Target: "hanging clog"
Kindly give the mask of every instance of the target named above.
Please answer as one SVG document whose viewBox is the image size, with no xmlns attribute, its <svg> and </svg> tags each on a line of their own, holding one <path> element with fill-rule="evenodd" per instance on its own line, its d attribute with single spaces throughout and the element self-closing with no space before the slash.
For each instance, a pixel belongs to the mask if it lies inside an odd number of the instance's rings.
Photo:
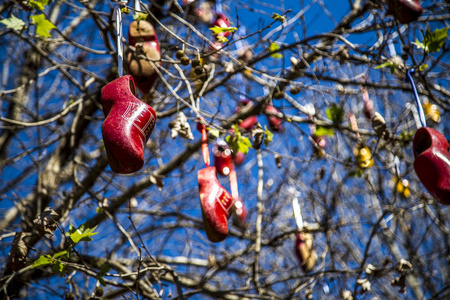
<svg viewBox="0 0 450 300">
<path fill-rule="evenodd" d="M 302 269 L 305 273 L 312 271 L 317 261 L 317 254 L 313 247 L 313 238 L 312 234 L 304 232 L 296 234 L 295 253 L 300 263 Z"/>
<path fill-rule="evenodd" d="M 404 24 L 412 22 L 418 19 L 422 15 L 423 10 L 418 0 L 387 0 L 388 9 L 387 14 L 393 15 L 400 23 Z"/>
<path fill-rule="evenodd" d="M 230 23 L 227 17 L 222 13 L 218 13 L 214 22 L 213 25 L 216 26 L 223 28 L 226 28 L 230 27 Z M 221 32 L 216 35 L 219 37 L 224 37 L 228 38 L 231 34 L 231 32 L 227 31 L 223 32 Z"/>
<path fill-rule="evenodd" d="M 282 121 L 281 119 L 273 115 L 266 115 L 269 123 L 269 127 L 271 131 L 278 132 L 282 131 L 283 130 Z M 271 105 L 267 105 L 265 108 L 265 113 L 279 113 L 278 109 Z"/>
<path fill-rule="evenodd" d="M 230 212 L 234 203 L 232 196 L 222 187 L 217 178 L 216 169 L 215 167 L 207 167 L 199 170 L 198 175 L 199 192 L 204 226 L 208 239 L 212 242 L 219 242 L 224 240 L 228 234 L 228 220 L 230 216 Z"/>
<path fill-rule="evenodd" d="M 228 176 L 233 168 L 234 168 L 233 162 L 232 151 L 225 141 L 221 140 L 223 141 L 220 141 L 214 145 L 212 150 L 214 155 L 214 163 L 218 173 L 221 175 Z"/>
<path fill-rule="evenodd" d="M 129 43 L 131 46 L 135 46 L 135 52 L 128 48 L 125 54 L 125 63 L 127 70 L 133 77 L 138 88 L 144 93 L 148 93 L 153 86 L 157 78 L 157 75 L 151 62 L 143 58 L 139 58 L 140 54 L 153 61 L 157 61 L 161 59 L 160 49 L 156 33 L 152 25 L 146 21 L 142 20 L 132 22 L 129 29 L 128 38 Z"/>
<path fill-rule="evenodd" d="M 256 123 L 258 122 L 257 117 L 258 116 L 252 115 L 244 120 L 238 124 L 239 127 L 244 129 L 248 131 L 251 131 Z M 235 113 L 239 113 L 239 111 L 245 107 L 251 107 L 254 105 L 253 104 L 250 100 L 246 99 L 242 100 L 241 99 L 238 103 L 238 107 L 236 108 Z"/>
<path fill-rule="evenodd" d="M 241 166 L 245 161 L 246 155 L 243 153 L 239 151 L 232 153 L 233 162 L 235 166 Z"/>
<path fill-rule="evenodd" d="M 450 205 L 450 163 L 449 144 L 445 137 L 440 132 L 428 127 L 421 127 L 416 133 L 413 142 L 413 147 L 415 159 L 414 166 L 416 173 L 422 183 L 432 196 L 443 204 Z"/>
<path fill-rule="evenodd" d="M 311 135 L 311 136 L 314 141 L 317 145 L 313 145 L 314 147 L 314 153 L 319 157 L 323 157 L 325 153 L 321 150 L 325 150 L 325 149 L 327 145 L 327 141 L 325 136 L 317 136 L 314 134 Z M 317 147 L 318 145 L 319 149 Z"/>
<path fill-rule="evenodd" d="M 127 75 L 118 78 L 103 87 L 101 94 L 101 101 L 105 118 L 102 127 L 103 140 L 111 169 L 115 172 L 121 174 L 126 174 L 133 173 L 141 169 L 144 163 L 144 147 L 154 128 L 156 120 L 156 115 L 152 107 L 143 102 L 136 97 L 135 85 L 131 75 Z"/>
</svg>

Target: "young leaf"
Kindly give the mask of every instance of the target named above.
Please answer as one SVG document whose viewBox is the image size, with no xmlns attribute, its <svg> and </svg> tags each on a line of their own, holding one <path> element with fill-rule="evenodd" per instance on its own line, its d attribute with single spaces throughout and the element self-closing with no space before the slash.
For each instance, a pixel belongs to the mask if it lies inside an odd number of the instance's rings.
<svg viewBox="0 0 450 300">
<path fill-rule="evenodd" d="M 284 23 L 286 20 L 285 16 L 282 16 L 276 13 L 273 13 L 272 18 L 274 20 L 278 21 L 282 23 Z"/>
<path fill-rule="evenodd" d="M 88 228 L 88 224 L 84 223 L 77 229 L 75 229 L 71 224 L 68 235 L 72 240 L 75 244 L 81 241 L 89 241 L 93 240 L 90 237 L 98 233 L 93 231 L 98 227 L 96 226 L 93 228 Z"/>
<path fill-rule="evenodd" d="M 265 133 L 264 131 L 265 136 L 264 143 L 266 147 L 267 147 L 270 142 L 272 142 L 273 138 L 273 134 L 267 127 L 266 125 L 265 128 Z"/>
<path fill-rule="evenodd" d="M 423 64 L 419 66 L 418 70 L 421 72 L 428 68 L 428 65 L 427 64 Z"/>
<path fill-rule="evenodd" d="M 225 37 L 223 36 L 219 36 L 218 35 L 217 40 L 219 43 L 224 43 L 228 42 L 228 39 Z"/>
<path fill-rule="evenodd" d="M 49 1 L 47 0 L 30 0 L 28 3 L 28 5 L 35 9 L 40 10 L 44 10 L 46 5 L 47 5 Z"/>
<path fill-rule="evenodd" d="M 326 114 L 328 118 L 336 124 L 341 124 L 344 118 L 344 110 L 335 103 L 330 106 L 330 107 L 326 109 Z"/>
<path fill-rule="evenodd" d="M 49 264 L 52 263 L 52 257 L 51 259 L 50 255 L 42 255 L 33 263 L 32 267 L 34 268 L 38 268 Z"/>
<path fill-rule="evenodd" d="M 320 126 L 317 126 L 316 131 L 313 133 L 318 137 L 320 137 L 325 135 L 328 136 L 332 136 L 334 134 L 334 130 L 332 128 L 328 128 Z"/>
<path fill-rule="evenodd" d="M 431 53 L 435 52 L 439 52 L 441 47 L 443 46 L 448 35 L 448 27 L 440 28 L 442 29 L 437 29 L 432 33 L 429 27 L 427 27 L 424 38 L 423 42 L 419 42 L 418 40 L 412 44 L 416 45 L 418 49 L 423 49 L 427 52 Z"/>
<path fill-rule="evenodd" d="M 253 147 L 250 141 L 247 137 L 242 136 L 240 132 L 239 131 L 238 125 L 234 125 L 233 127 L 235 131 L 233 135 L 228 135 L 225 140 L 233 151 L 236 153 L 239 151 L 245 154 L 247 154 L 249 150 L 249 148 L 253 148 Z"/>
<path fill-rule="evenodd" d="M 218 35 L 220 33 L 226 32 L 230 32 L 232 33 L 238 29 L 235 27 L 223 27 L 215 26 L 208 29 L 212 30 L 214 35 Z"/>
<path fill-rule="evenodd" d="M 133 19 L 137 21 L 146 20 L 148 16 L 148 14 L 146 13 L 137 13 L 133 15 Z"/>
<path fill-rule="evenodd" d="M 106 286 L 106 283 L 102 276 L 104 276 L 109 272 L 110 268 L 109 264 L 106 263 L 102 265 L 99 272 L 98 273 L 96 277 L 99 281 L 102 286 Z"/>
<path fill-rule="evenodd" d="M 7 28 L 15 30 L 22 30 L 25 26 L 25 22 L 11 14 L 11 17 L 0 21 L 0 23 L 4 24 Z"/>
<path fill-rule="evenodd" d="M 50 30 L 57 27 L 54 24 L 47 20 L 45 18 L 44 14 L 39 14 L 41 15 L 36 15 L 31 17 L 33 21 L 36 26 L 36 34 L 42 37 L 51 37 Z"/>
<path fill-rule="evenodd" d="M 208 128 L 208 130 L 209 134 L 210 134 L 217 139 L 220 135 L 220 131 L 216 129 L 212 128 Z"/>
<path fill-rule="evenodd" d="M 65 273 L 65 269 L 66 269 L 64 264 L 61 263 L 61 261 L 56 261 L 52 266 L 52 271 L 55 271 L 53 272 L 58 273 L 62 275 Z"/>
<path fill-rule="evenodd" d="M 391 61 L 388 61 L 384 63 L 375 67 L 375 69 L 379 69 L 387 67 L 391 68 L 390 69 L 391 74 L 393 74 L 395 72 L 395 68 L 399 65 L 397 64 L 396 63 Z"/>
<path fill-rule="evenodd" d="M 59 252 L 55 254 L 54 254 L 52 258 L 55 259 L 59 258 L 60 257 L 64 256 L 68 257 L 68 252 L 66 250 L 62 250 L 64 251 Z"/>
<path fill-rule="evenodd" d="M 271 43 L 269 46 L 269 50 L 270 52 L 274 52 L 280 49 L 280 46 L 276 43 Z M 270 55 L 272 56 L 271 57 L 278 59 L 280 59 L 284 56 L 280 53 L 274 53 Z"/>
</svg>

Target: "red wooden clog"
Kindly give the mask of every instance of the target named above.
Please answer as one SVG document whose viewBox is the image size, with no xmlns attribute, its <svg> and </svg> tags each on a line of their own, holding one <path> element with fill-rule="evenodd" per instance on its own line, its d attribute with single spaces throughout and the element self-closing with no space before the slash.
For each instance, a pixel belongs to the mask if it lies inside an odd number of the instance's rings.
<svg viewBox="0 0 450 300">
<path fill-rule="evenodd" d="M 219 242 L 224 240 L 228 234 L 228 221 L 231 209 L 233 207 L 234 201 L 232 197 L 221 185 L 218 181 L 215 167 L 207 167 L 199 170 L 198 175 L 199 193 L 202 211 L 202 214 L 204 226 L 208 239 L 212 242 Z"/>
<path fill-rule="evenodd" d="M 450 163 L 449 144 L 445 137 L 440 132 L 428 127 L 422 127 L 416 132 L 413 143 L 413 147 L 415 159 L 414 164 L 414 168 L 421 182 L 433 197 L 443 204 L 450 205 Z"/>
<path fill-rule="evenodd" d="M 133 173 L 141 169 L 144 163 L 144 147 L 154 128 L 156 120 L 156 115 L 152 107 L 138 99 L 135 95 L 135 87 L 133 79 L 131 75 L 127 75 L 118 78 L 106 85 L 102 90 L 102 96 L 101 100 L 105 117 L 102 127 L 103 140 L 106 150 L 110 166 L 113 171 L 120 174 L 126 174 Z"/>
<path fill-rule="evenodd" d="M 418 0 L 387 0 L 388 8 L 387 14 L 392 14 L 400 23 L 404 24 L 412 22 L 418 19 L 422 15 L 423 10 Z"/>
</svg>

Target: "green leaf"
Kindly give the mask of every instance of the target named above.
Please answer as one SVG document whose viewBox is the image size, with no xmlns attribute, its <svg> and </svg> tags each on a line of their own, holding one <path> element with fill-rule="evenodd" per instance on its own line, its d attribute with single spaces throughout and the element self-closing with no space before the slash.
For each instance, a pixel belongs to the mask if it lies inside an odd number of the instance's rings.
<svg viewBox="0 0 450 300">
<path fill-rule="evenodd" d="M 121 13 L 128 14 L 130 13 L 130 9 L 128 7 L 124 7 L 121 9 Z"/>
<path fill-rule="evenodd" d="M 225 140 L 233 151 L 236 153 L 239 151 L 245 154 L 247 154 L 249 150 L 249 148 L 253 148 L 253 147 L 250 141 L 247 137 L 242 136 L 240 132 L 239 131 L 238 126 L 236 123 L 233 127 L 235 131 L 232 135 L 228 135 Z"/>
<path fill-rule="evenodd" d="M 273 13 L 272 17 L 270 17 L 274 20 L 278 21 L 282 23 L 284 23 L 286 20 L 285 16 L 282 16 L 276 13 Z"/>
<path fill-rule="evenodd" d="M 351 177 L 362 177 L 362 176 L 364 173 L 364 169 L 358 167 L 357 169 L 350 172 L 349 173 L 348 175 Z"/>
<path fill-rule="evenodd" d="M 226 37 L 222 36 L 217 36 L 217 41 L 220 43 L 224 43 L 228 42 L 228 39 Z"/>
<path fill-rule="evenodd" d="M 418 40 L 412 44 L 416 45 L 418 49 L 424 49 L 425 51 L 430 53 L 439 52 L 442 46 L 443 46 L 448 35 L 448 28 L 450 27 L 446 27 L 439 29 L 434 29 L 436 30 L 432 33 L 429 27 L 427 27 L 424 38 L 423 42 L 419 42 Z"/>
<path fill-rule="evenodd" d="M 41 267 L 52 263 L 52 257 L 51 259 L 50 255 L 42 255 L 33 263 L 32 267 L 35 268 L 39 268 Z"/>
<path fill-rule="evenodd" d="M 273 133 L 266 127 L 268 126 L 263 127 L 265 128 L 265 133 L 264 131 L 265 136 L 264 143 L 266 147 L 268 146 L 271 141 L 272 143 L 273 137 Z"/>
<path fill-rule="evenodd" d="M 25 22 L 11 14 L 11 17 L 0 21 L 0 23 L 4 24 L 7 28 L 15 30 L 22 30 L 25 26 Z"/>
<path fill-rule="evenodd" d="M 424 44 L 422 42 L 418 42 L 420 41 L 416 39 L 416 41 L 412 43 L 419 49 L 426 49 Z"/>
<path fill-rule="evenodd" d="M 280 49 L 280 46 L 276 43 L 271 43 L 269 46 L 269 50 L 270 52 L 274 52 Z M 284 56 L 280 53 L 274 53 L 270 55 L 272 56 L 271 57 L 278 59 L 280 59 Z"/>
<path fill-rule="evenodd" d="M 65 269 L 66 269 L 65 265 L 59 261 L 57 261 L 53 264 L 52 269 L 53 271 L 62 275 L 63 274 L 65 273 Z"/>
<path fill-rule="evenodd" d="M 148 15 L 147 13 L 137 13 L 133 15 L 134 20 L 138 21 L 145 20 L 147 19 Z"/>
<path fill-rule="evenodd" d="M 98 273 L 96 277 L 98 281 L 99 281 L 102 286 L 106 286 L 106 283 L 104 279 L 103 280 L 103 276 L 105 276 L 110 269 L 110 265 L 106 263 L 104 263 L 101 267 L 99 272 Z"/>
<path fill-rule="evenodd" d="M 208 29 L 212 30 L 214 35 L 218 35 L 220 33 L 226 32 L 230 32 L 232 33 L 236 31 L 238 29 L 235 27 L 223 27 L 215 26 Z"/>
<path fill-rule="evenodd" d="M 30 0 L 28 3 L 28 5 L 35 9 L 40 10 L 44 10 L 46 5 L 47 5 L 49 1 L 47 0 Z"/>
<path fill-rule="evenodd" d="M 320 126 L 317 126 L 316 131 L 313 133 L 318 137 L 320 137 L 325 135 L 328 136 L 333 136 L 334 134 L 334 130 L 332 128 L 328 128 Z"/>
<path fill-rule="evenodd" d="M 67 234 L 72 240 L 75 244 L 81 241 L 85 241 L 87 242 L 92 240 L 90 237 L 98 233 L 93 231 L 98 227 L 96 226 L 93 228 L 89 228 L 87 223 L 83 223 L 78 229 L 75 229 L 71 224 L 70 226 L 69 233 Z"/>
<path fill-rule="evenodd" d="M 333 123 L 338 124 L 342 123 L 342 122 L 344 118 L 344 113 L 345 113 L 343 109 L 335 103 L 333 103 L 330 107 L 326 109 L 326 114 L 327 116 Z"/>
<path fill-rule="evenodd" d="M 64 256 L 68 257 L 68 253 L 65 249 L 64 251 L 59 252 L 55 254 L 54 254 L 52 258 L 55 259 L 59 258 L 60 257 Z"/>
<path fill-rule="evenodd" d="M 220 135 L 220 131 L 216 129 L 210 128 L 208 128 L 208 130 L 209 134 L 210 134 L 215 138 L 217 139 Z"/>
<path fill-rule="evenodd" d="M 375 67 L 375 69 L 379 69 L 387 67 L 391 68 L 390 69 L 391 74 L 395 73 L 395 70 L 398 66 L 398 64 L 392 61 L 388 61 L 384 63 Z"/>
<path fill-rule="evenodd" d="M 428 65 L 426 64 L 421 65 L 419 66 L 418 70 L 421 72 L 428 68 Z"/>
<path fill-rule="evenodd" d="M 36 34 L 42 37 L 51 37 L 50 30 L 57 27 L 54 24 L 47 20 L 45 18 L 44 14 L 39 14 L 41 15 L 36 15 L 31 17 L 31 18 L 36 26 Z"/>
</svg>

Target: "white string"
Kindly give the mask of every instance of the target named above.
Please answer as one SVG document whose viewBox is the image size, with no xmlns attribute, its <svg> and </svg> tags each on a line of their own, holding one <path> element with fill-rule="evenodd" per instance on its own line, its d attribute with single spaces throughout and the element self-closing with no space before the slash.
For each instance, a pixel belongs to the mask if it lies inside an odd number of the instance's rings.
<svg viewBox="0 0 450 300">
<path fill-rule="evenodd" d="M 292 195 L 293 197 L 292 204 L 293 208 L 294 216 L 297 226 L 300 231 L 303 230 L 303 226 L 304 226 L 302 217 L 301 208 L 299 204 L 298 197 L 300 194 L 300 192 L 296 190 L 293 186 L 290 186 L 288 189 L 288 193 Z"/>
<path fill-rule="evenodd" d="M 409 80 L 411 86 L 413 91 L 414 97 L 416 101 L 417 108 L 419 115 L 420 121 L 422 126 L 425 127 L 427 126 L 425 116 L 422 105 L 420 101 L 416 86 L 413 79 L 411 74 L 412 74 L 416 71 L 413 69 L 409 70 L 408 70 L 406 74 L 406 79 Z"/>
<path fill-rule="evenodd" d="M 123 77 L 123 40 L 122 21 L 121 12 L 121 8 L 126 5 L 127 1 L 125 0 L 121 0 L 123 1 L 118 1 L 114 9 L 113 16 L 113 20 L 117 21 L 116 22 L 117 47 L 118 63 L 118 73 L 119 77 Z"/>
<path fill-rule="evenodd" d="M 294 197 L 292 201 L 294 216 L 298 229 L 301 230 L 303 229 L 303 221 L 301 212 L 301 208 L 299 204 L 298 199 L 297 197 Z"/>
<path fill-rule="evenodd" d="M 139 13 L 142 12 L 140 2 L 140 0 L 135 0 L 135 4 L 134 9 L 135 7 L 135 13 Z"/>
<path fill-rule="evenodd" d="M 392 40 L 388 40 L 388 47 L 390 55 L 390 57 L 392 57 L 396 56 L 396 52 L 395 47 L 392 42 Z"/>
<path fill-rule="evenodd" d="M 221 0 L 216 0 L 216 12 L 219 13 L 223 13 L 222 4 Z"/>
</svg>

